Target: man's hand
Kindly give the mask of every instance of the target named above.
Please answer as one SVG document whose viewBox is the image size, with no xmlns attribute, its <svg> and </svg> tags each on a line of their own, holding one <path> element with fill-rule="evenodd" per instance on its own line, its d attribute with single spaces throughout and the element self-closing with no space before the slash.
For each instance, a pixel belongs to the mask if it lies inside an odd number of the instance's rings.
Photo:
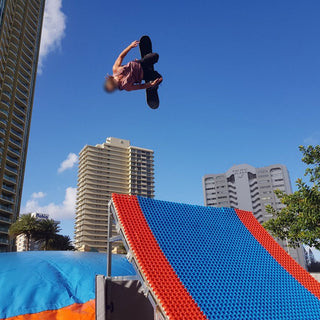
<svg viewBox="0 0 320 320">
<path fill-rule="evenodd" d="M 161 83 L 163 79 L 162 77 L 150 82 L 142 84 L 137 84 L 129 86 L 127 86 L 125 90 L 130 91 L 134 90 L 138 90 L 147 89 L 155 86 Z"/>
<path fill-rule="evenodd" d="M 139 45 L 139 41 L 137 40 L 133 41 L 130 45 L 130 48 L 134 48 L 138 46 Z"/>
<path fill-rule="evenodd" d="M 159 78 L 149 83 L 151 88 L 152 87 L 153 87 L 159 84 L 163 81 L 163 78 Z"/>
</svg>

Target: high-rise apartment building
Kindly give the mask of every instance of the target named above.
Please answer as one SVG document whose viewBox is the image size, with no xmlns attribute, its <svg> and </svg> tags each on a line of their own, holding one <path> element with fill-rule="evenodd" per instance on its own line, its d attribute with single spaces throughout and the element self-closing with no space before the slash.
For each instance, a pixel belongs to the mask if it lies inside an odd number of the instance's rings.
<svg viewBox="0 0 320 320">
<path fill-rule="evenodd" d="M 237 208 L 244 210 L 253 212 L 257 219 L 261 223 L 271 218 L 264 207 L 269 204 L 280 210 L 283 206 L 273 192 L 278 189 L 283 191 L 288 194 L 292 193 L 290 180 L 287 168 L 283 165 L 273 165 L 261 168 L 255 168 L 246 164 L 242 165 L 236 165 L 230 168 L 226 173 L 218 174 L 211 174 L 203 176 L 203 185 L 204 201 L 206 206 L 228 207 Z"/>
<path fill-rule="evenodd" d="M 75 244 L 76 248 L 80 248 L 85 245 L 100 251 L 106 251 L 107 247 L 107 217 L 108 203 L 111 198 L 112 193 L 136 195 L 153 198 L 154 196 L 154 156 L 152 150 L 131 146 L 129 141 L 115 138 L 107 138 L 105 143 L 94 146 L 87 145 L 80 151 L 79 162 L 77 200 L 75 231 Z"/>
<path fill-rule="evenodd" d="M 203 186 L 204 201 L 206 206 L 226 207 L 237 208 L 243 210 L 252 212 L 260 223 L 267 221 L 272 217 L 266 210 L 266 205 L 272 205 L 275 209 L 280 209 L 284 206 L 279 200 L 274 193 L 275 190 L 281 190 L 288 194 L 292 193 L 291 184 L 287 168 L 283 165 L 272 165 L 260 168 L 255 168 L 246 164 L 241 165 L 236 165 L 230 168 L 226 173 L 205 175 L 202 180 Z M 305 261 L 302 249 L 293 249 L 288 247 L 285 241 L 278 241 L 281 246 L 300 264 L 305 267 Z"/>
<path fill-rule="evenodd" d="M 0 0 L 0 161 L 1 165 L 0 170 L 0 252 L 9 251 L 11 246 L 8 237 L 8 228 L 17 218 L 19 213 L 29 135 L 36 75 L 45 0 Z"/>
</svg>

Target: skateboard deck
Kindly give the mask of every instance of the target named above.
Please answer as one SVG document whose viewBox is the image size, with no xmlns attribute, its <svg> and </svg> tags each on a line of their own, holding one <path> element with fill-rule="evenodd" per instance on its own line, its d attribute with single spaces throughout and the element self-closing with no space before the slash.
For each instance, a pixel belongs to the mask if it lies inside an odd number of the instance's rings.
<svg viewBox="0 0 320 320">
<path fill-rule="evenodd" d="M 158 87 L 153 87 L 155 88 L 150 88 L 146 89 L 146 97 L 148 106 L 153 109 L 157 109 L 159 106 L 159 104 Z M 141 57 L 142 58 L 147 55 L 147 54 L 152 53 L 152 44 L 151 39 L 147 36 L 142 36 L 139 43 L 139 46 Z M 156 79 L 145 79 L 146 83 L 154 80 Z M 152 65 L 152 70 L 154 70 L 154 68 Z"/>
</svg>

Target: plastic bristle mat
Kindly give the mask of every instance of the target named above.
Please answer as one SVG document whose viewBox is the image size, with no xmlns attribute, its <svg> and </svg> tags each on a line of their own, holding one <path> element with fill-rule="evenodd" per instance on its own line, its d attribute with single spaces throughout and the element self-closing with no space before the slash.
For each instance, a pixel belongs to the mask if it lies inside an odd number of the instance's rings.
<svg viewBox="0 0 320 320">
<path fill-rule="evenodd" d="M 113 194 L 113 203 L 124 235 L 146 285 L 152 291 L 160 308 L 168 319 L 250 319 L 255 320 L 270 319 L 298 319 L 320 319 L 320 284 L 287 254 L 256 220 L 252 213 L 228 208 L 219 208 L 187 205 L 132 196 Z"/>
</svg>

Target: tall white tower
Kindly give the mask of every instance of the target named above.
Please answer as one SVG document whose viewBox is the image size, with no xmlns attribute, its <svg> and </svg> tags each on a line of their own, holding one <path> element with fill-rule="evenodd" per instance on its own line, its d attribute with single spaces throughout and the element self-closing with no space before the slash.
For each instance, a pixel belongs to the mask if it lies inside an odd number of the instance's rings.
<svg viewBox="0 0 320 320">
<path fill-rule="evenodd" d="M 205 175 L 202 180 L 203 187 L 204 201 L 206 206 L 226 207 L 237 208 L 243 210 L 252 212 L 260 223 L 267 221 L 272 217 L 266 210 L 266 205 L 272 205 L 275 209 L 280 209 L 284 206 L 279 200 L 274 193 L 275 190 L 281 190 L 288 194 L 292 193 L 291 185 L 288 171 L 285 165 L 277 164 L 259 168 L 255 168 L 247 164 L 233 165 L 226 173 Z M 288 247 L 287 241 L 277 241 L 299 264 L 305 267 L 305 263 L 304 254 L 301 248 L 295 249 Z"/>
<path fill-rule="evenodd" d="M 113 138 L 107 138 L 105 143 L 94 146 L 86 146 L 80 151 L 79 162 L 77 200 L 75 231 L 75 243 L 76 249 L 86 245 L 101 251 L 107 251 L 107 215 L 108 203 L 111 198 L 112 193 L 136 195 L 153 198 L 154 196 L 154 154 L 152 150 L 131 146 L 128 140 Z"/>
</svg>

